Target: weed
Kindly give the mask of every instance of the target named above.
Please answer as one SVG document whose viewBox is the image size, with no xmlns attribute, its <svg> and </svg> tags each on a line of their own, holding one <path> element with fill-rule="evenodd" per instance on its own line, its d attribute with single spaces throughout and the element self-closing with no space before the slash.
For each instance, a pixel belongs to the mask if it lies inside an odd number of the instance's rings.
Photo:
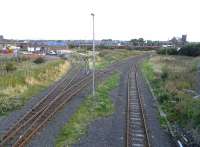
<svg viewBox="0 0 200 147">
<path fill-rule="evenodd" d="M 67 71 L 69 67 L 68 63 L 61 60 L 57 60 L 59 61 L 50 61 L 43 64 L 35 65 L 33 63 L 29 62 L 23 62 L 18 65 L 18 68 L 14 71 L 10 73 L 0 76 L 0 115 L 6 114 L 8 112 L 16 109 L 23 105 L 30 97 L 45 89 L 46 88 L 61 76 Z"/>
<path fill-rule="evenodd" d="M 118 85 L 119 78 L 119 74 L 114 74 L 108 78 L 105 82 L 98 86 L 96 93 L 96 97 L 88 96 L 81 105 L 76 112 L 69 121 L 62 129 L 58 137 L 57 136 L 56 145 L 58 147 L 63 147 L 64 145 L 69 146 L 78 141 L 78 140 L 82 135 L 86 134 L 88 126 L 91 122 L 100 117 L 103 117 L 108 116 L 113 113 L 114 109 L 112 102 L 109 97 L 109 92 Z"/>
<path fill-rule="evenodd" d="M 192 129 L 196 129 L 197 126 L 200 126 L 199 115 L 200 117 L 200 100 L 192 98 L 191 92 L 187 92 L 194 90 L 195 86 L 195 80 L 197 69 L 197 58 L 174 56 L 168 56 L 164 58 L 160 56 L 156 56 L 146 61 L 142 64 L 142 70 L 144 74 L 150 82 L 154 92 L 162 108 L 167 115 L 168 120 L 172 123 L 177 123 L 183 127 L 187 128 L 188 130 Z M 162 118 L 160 118 L 161 122 L 162 125 Z"/>
</svg>

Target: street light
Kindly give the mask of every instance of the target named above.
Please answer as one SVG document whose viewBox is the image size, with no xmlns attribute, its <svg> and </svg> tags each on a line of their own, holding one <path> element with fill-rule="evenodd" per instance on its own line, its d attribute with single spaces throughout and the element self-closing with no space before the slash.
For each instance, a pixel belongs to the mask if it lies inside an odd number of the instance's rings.
<svg viewBox="0 0 200 147">
<path fill-rule="evenodd" d="M 93 96 L 95 96 L 95 40 L 94 27 L 94 15 L 95 17 L 94 13 L 91 13 L 92 18 L 93 22 Z"/>
</svg>

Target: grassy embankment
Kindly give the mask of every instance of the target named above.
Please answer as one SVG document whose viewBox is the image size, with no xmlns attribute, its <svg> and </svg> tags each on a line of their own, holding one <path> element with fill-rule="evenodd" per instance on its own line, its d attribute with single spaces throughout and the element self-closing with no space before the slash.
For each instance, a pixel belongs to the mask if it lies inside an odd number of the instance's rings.
<svg viewBox="0 0 200 147">
<path fill-rule="evenodd" d="M 168 119 L 171 124 L 178 124 L 183 127 L 194 132 L 200 132 L 200 99 L 194 99 L 195 92 L 197 68 L 197 64 L 200 58 L 185 57 L 181 56 L 155 56 L 146 61 L 142 64 L 142 68 L 143 72 L 146 76 L 150 83 L 161 107 L 166 114 Z M 162 121 L 163 119 L 161 118 L 162 125 L 166 125 Z"/>
<path fill-rule="evenodd" d="M 142 52 L 132 50 L 131 52 L 131 50 L 123 49 L 116 49 L 112 50 L 106 49 L 108 50 L 100 50 L 99 53 L 96 58 L 96 68 L 99 69 L 103 69 L 113 63 L 129 57 L 138 55 L 142 53 Z M 90 63 L 92 64 L 92 60 Z M 92 68 L 92 65 L 91 66 Z"/>
<path fill-rule="evenodd" d="M 70 68 L 70 64 L 69 63 L 62 60 L 57 60 L 53 61 L 48 61 L 45 63 L 40 64 L 36 64 L 30 61 L 25 61 L 17 63 L 11 62 L 16 65 L 16 69 L 0 76 L 0 115 L 5 115 L 6 113 L 16 109 L 23 105 L 31 96 L 35 95 L 46 88 L 56 80 L 57 80 Z"/>
<path fill-rule="evenodd" d="M 112 114 L 114 110 L 114 106 L 110 98 L 109 97 L 109 93 L 113 88 L 117 87 L 119 80 L 119 74 L 114 74 L 111 76 L 105 81 L 97 87 L 96 94 L 96 99 L 91 96 L 89 96 L 85 99 L 76 112 L 66 125 L 63 127 L 58 137 L 57 136 L 56 145 L 57 147 L 70 146 L 78 141 L 81 136 L 85 134 L 86 134 L 87 130 L 88 127 L 91 122 L 101 117 L 104 117 Z"/>
</svg>

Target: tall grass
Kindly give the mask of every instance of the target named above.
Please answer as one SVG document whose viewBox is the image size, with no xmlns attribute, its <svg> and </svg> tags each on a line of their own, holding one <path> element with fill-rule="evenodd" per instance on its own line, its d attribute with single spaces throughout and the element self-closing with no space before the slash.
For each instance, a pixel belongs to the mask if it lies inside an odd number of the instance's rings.
<svg viewBox="0 0 200 147">
<path fill-rule="evenodd" d="M 45 88 L 54 81 L 56 80 L 67 71 L 70 66 L 69 63 L 62 60 L 57 60 L 55 61 L 51 61 L 41 64 L 37 65 L 29 61 L 23 62 L 18 65 L 18 69 L 16 71 L 10 72 L 4 75 L 0 76 L 0 115 L 4 114 L 21 106 L 25 103 L 27 99 L 34 95 Z"/>
<path fill-rule="evenodd" d="M 96 67 L 99 69 L 102 69 L 106 67 L 114 62 L 119 61 L 123 59 L 127 58 L 131 56 L 135 56 L 141 54 L 141 52 L 137 51 L 133 51 L 125 49 L 117 49 L 113 50 L 107 49 L 109 50 L 100 50 L 99 55 L 97 57 Z"/>
<path fill-rule="evenodd" d="M 155 56 L 149 60 L 145 61 L 142 65 L 143 72 L 149 80 L 155 94 L 156 95 L 161 106 L 167 115 L 168 120 L 173 124 L 178 124 L 183 127 L 189 130 L 196 129 L 200 129 L 200 118 L 199 120 L 200 112 L 200 99 L 193 98 L 196 84 L 197 68 L 197 62 L 200 59 L 190 57 L 172 56 L 166 56 L 168 57 L 160 56 Z"/>
</svg>

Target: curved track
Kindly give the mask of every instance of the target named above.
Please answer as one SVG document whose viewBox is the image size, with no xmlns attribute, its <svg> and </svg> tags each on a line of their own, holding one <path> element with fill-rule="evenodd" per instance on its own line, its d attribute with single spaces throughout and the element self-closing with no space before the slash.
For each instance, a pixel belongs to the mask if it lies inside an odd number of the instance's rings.
<svg viewBox="0 0 200 147">
<path fill-rule="evenodd" d="M 27 143 L 47 122 L 58 110 L 62 108 L 64 104 L 71 100 L 71 98 L 79 92 L 85 87 L 88 86 L 92 79 L 92 75 L 90 74 L 83 77 L 80 77 L 79 72 L 76 73 L 72 79 L 68 80 L 64 78 L 58 83 L 55 86 L 47 95 L 18 121 L 17 121 L 15 125 L 5 133 L 1 142 L 0 147 L 10 146 L 15 147 L 22 147 L 26 145 Z M 95 77 L 98 80 L 111 73 L 122 63 L 115 63 L 107 69 L 105 70 L 96 72 Z"/>
<path fill-rule="evenodd" d="M 4 135 L 0 144 L 0 147 L 12 146 L 13 147 L 21 147 L 25 146 L 32 137 L 46 124 L 51 117 L 69 101 L 70 101 L 72 97 L 79 93 L 82 89 L 90 84 L 92 80 L 92 76 L 91 74 L 83 76 L 80 76 L 81 67 L 78 68 L 74 70 L 76 71 L 72 71 L 74 75 L 72 79 L 69 79 L 65 77 L 56 84 L 45 97 L 42 98 L 40 102 L 39 102 L 29 111 L 18 121 L 16 122 L 14 126 L 7 131 Z M 97 71 L 94 77 L 98 80 L 108 75 L 117 69 L 121 64 L 125 64 L 125 62 L 116 62 L 108 67 L 107 69 L 101 71 Z"/>
<path fill-rule="evenodd" d="M 30 123 L 43 112 L 50 102 L 54 100 L 57 95 L 68 88 L 76 81 L 80 79 L 81 66 L 78 66 L 77 67 L 69 71 L 71 72 L 67 74 L 73 74 L 75 75 L 71 78 L 69 78 L 66 76 L 59 81 L 53 86 L 45 97 L 41 98 L 41 100 L 29 111 L 19 120 L 15 123 L 15 125 L 10 128 L 4 135 L 2 138 L 2 140 L 0 146 L 8 145 L 9 146 L 11 140 L 13 140 L 20 137 L 18 134 L 20 134 L 19 131 L 25 129 L 29 123 Z"/>
</svg>

